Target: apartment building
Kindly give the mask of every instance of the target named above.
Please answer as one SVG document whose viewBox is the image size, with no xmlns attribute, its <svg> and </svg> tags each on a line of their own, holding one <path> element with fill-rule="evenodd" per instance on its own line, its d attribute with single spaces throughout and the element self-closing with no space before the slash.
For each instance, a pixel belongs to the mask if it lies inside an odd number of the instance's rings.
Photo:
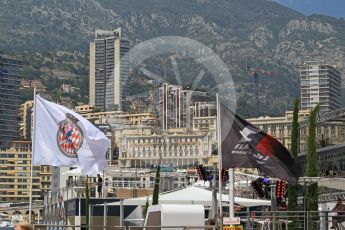
<svg viewBox="0 0 345 230">
<path fill-rule="evenodd" d="M 31 182 L 30 178 L 31 158 L 31 141 L 13 141 L 8 149 L 0 150 L 0 202 L 7 203 L 28 202 L 30 195 L 30 186 Z M 50 166 L 33 166 L 32 195 L 33 200 L 38 200 L 42 199 L 44 193 L 50 191 L 51 173 Z"/>
</svg>

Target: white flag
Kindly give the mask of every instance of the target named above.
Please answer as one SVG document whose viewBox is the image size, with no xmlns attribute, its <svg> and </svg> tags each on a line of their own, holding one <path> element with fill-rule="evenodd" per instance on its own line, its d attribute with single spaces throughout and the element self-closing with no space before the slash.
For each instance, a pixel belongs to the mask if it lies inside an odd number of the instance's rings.
<svg viewBox="0 0 345 230">
<path fill-rule="evenodd" d="M 86 119 L 73 111 L 62 106 L 48 101 L 37 95 L 35 98 L 35 115 L 34 140 L 33 165 L 40 165 L 63 166 L 77 166 L 81 168 L 82 174 L 87 175 L 94 176 L 104 170 L 107 164 L 106 157 L 106 153 L 109 147 L 110 143 L 105 134 L 98 129 Z"/>
</svg>

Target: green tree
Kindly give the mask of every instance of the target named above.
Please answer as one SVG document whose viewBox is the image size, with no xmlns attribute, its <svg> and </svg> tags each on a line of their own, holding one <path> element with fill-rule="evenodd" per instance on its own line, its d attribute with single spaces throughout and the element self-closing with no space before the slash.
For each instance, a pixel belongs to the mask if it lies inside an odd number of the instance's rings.
<svg viewBox="0 0 345 230">
<path fill-rule="evenodd" d="M 99 108 L 94 108 L 92 111 L 94 113 L 103 111 Z"/>
<path fill-rule="evenodd" d="M 299 124 L 298 120 L 299 116 L 299 99 L 295 99 L 294 103 L 293 118 L 292 122 L 291 139 L 291 148 L 290 150 L 294 158 L 298 158 L 297 157 L 299 150 L 299 137 L 300 139 L 299 132 Z M 297 209 L 297 199 L 298 195 L 297 190 L 297 185 L 288 184 L 288 211 L 296 211 Z M 296 229 L 297 225 L 296 224 L 296 219 L 292 217 L 292 221 L 289 225 L 289 229 Z"/>
<path fill-rule="evenodd" d="M 160 164 L 157 166 L 156 173 L 154 188 L 152 201 L 152 205 L 157 205 L 159 201 L 159 195 L 160 179 Z"/>
<path fill-rule="evenodd" d="M 318 158 L 316 150 L 317 146 L 316 145 L 316 123 L 319 110 L 319 104 L 311 112 L 309 118 L 308 136 L 307 141 L 307 162 L 305 174 L 308 177 L 317 177 L 319 174 L 319 167 Z M 306 211 L 318 211 L 318 187 L 317 183 L 313 183 L 308 186 L 307 185 L 306 202 Z M 318 215 L 314 212 L 309 219 L 313 225 L 310 229 L 317 229 L 317 226 L 315 226 L 316 220 L 318 219 Z"/>
<path fill-rule="evenodd" d="M 118 111 L 119 109 L 119 105 L 117 104 L 112 104 L 114 105 L 109 105 L 108 108 L 109 111 Z"/>
<path fill-rule="evenodd" d="M 51 96 L 54 102 L 55 101 L 59 101 L 60 99 L 60 97 L 62 94 L 61 90 L 58 88 L 57 88 L 53 90 L 52 89 Z"/>
<path fill-rule="evenodd" d="M 23 103 L 29 100 L 34 100 L 34 94 L 33 90 L 29 89 L 24 89 L 19 91 L 21 100 L 21 103 Z"/>
</svg>

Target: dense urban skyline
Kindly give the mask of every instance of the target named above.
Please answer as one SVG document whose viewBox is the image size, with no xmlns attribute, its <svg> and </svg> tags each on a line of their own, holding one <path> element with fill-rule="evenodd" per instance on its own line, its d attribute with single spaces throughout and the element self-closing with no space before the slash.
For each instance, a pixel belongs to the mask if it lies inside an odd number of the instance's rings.
<svg viewBox="0 0 345 230">
<path fill-rule="evenodd" d="M 99 225 L 103 228 L 126 225 L 134 219 L 138 226 L 150 223 L 151 213 L 161 208 L 161 216 L 168 209 L 174 225 L 214 225 L 218 230 L 228 225 L 237 225 L 245 229 L 279 224 L 282 229 L 288 224 L 291 230 L 297 225 L 303 229 L 328 229 L 331 222 L 310 213 L 327 214 L 332 220 L 332 225 L 342 225 L 335 216 L 343 192 L 329 194 L 330 189 L 345 190 L 345 125 L 345 90 L 342 86 L 345 70 L 343 32 L 345 28 L 345 20 L 321 15 L 305 16 L 318 13 L 340 17 L 345 4 L 337 0 L 328 1 L 262 0 L 152 0 L 76 1 L 67 5 L 65 1 L 29 1 L 16 4 L 18 0 L 3 3 L 4 14 L 1 18 L 0 57 L 0 226 L 12 226 L 18 222 L 62 226 Z M 297 212 L 307 218 L 291 218 L 290 214 Z M 273 214 L 259 222 L 261 212 Z M 227 105 L 234 101 L 238 104 L 230 109 Z M 163 218 L 158 225 L 164 225 Z"/>
</svg>

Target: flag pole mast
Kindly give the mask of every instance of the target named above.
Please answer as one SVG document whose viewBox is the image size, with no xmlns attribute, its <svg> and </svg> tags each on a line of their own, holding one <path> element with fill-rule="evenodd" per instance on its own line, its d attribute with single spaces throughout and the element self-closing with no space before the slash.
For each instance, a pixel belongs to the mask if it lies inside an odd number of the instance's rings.
<svg viewBox="0 0 345 230">
<path fill-rule="evenodd" d="M 229 172 L 228 170 L 229 176 L 229 216 L 230 218 L 234 218 L 234 168 L 229 168 Z"/>
<path fill-rule="evenodd" d="M 35 133 L 36 127 L 35 129 L 36 121 L 36 88 L 34 85 L 34 94 L 33 113 L 33 129 L 32 134 L 33 134 L 31 138 L 32 143 L 31 156 L 30 175 L 30 189 L 29 196 L 30 194 L 29 201 L 29 223 L 33 222 L 32 221 L 32 196 L 33 184 L 32 186 L 33 180 L 33 156 L 35 149 Z"/>
<path fill-rule="evenodd" d="M 220 206 L 219 216 L 220 228 L 223 229 L 223 214 L 222 195 L 222 177 L 221 173 L 222 169 L 222 158 L 221 139 L 221 128 L 220 111 L 220 107 L 219 96 L 217 92 L 216 96 L 217 110 L 217 131 L 218 157 L 219 158 L 218 165 L 219 184 L 219 201 L 220 203 L 219 208 Z"/>
</svg>

